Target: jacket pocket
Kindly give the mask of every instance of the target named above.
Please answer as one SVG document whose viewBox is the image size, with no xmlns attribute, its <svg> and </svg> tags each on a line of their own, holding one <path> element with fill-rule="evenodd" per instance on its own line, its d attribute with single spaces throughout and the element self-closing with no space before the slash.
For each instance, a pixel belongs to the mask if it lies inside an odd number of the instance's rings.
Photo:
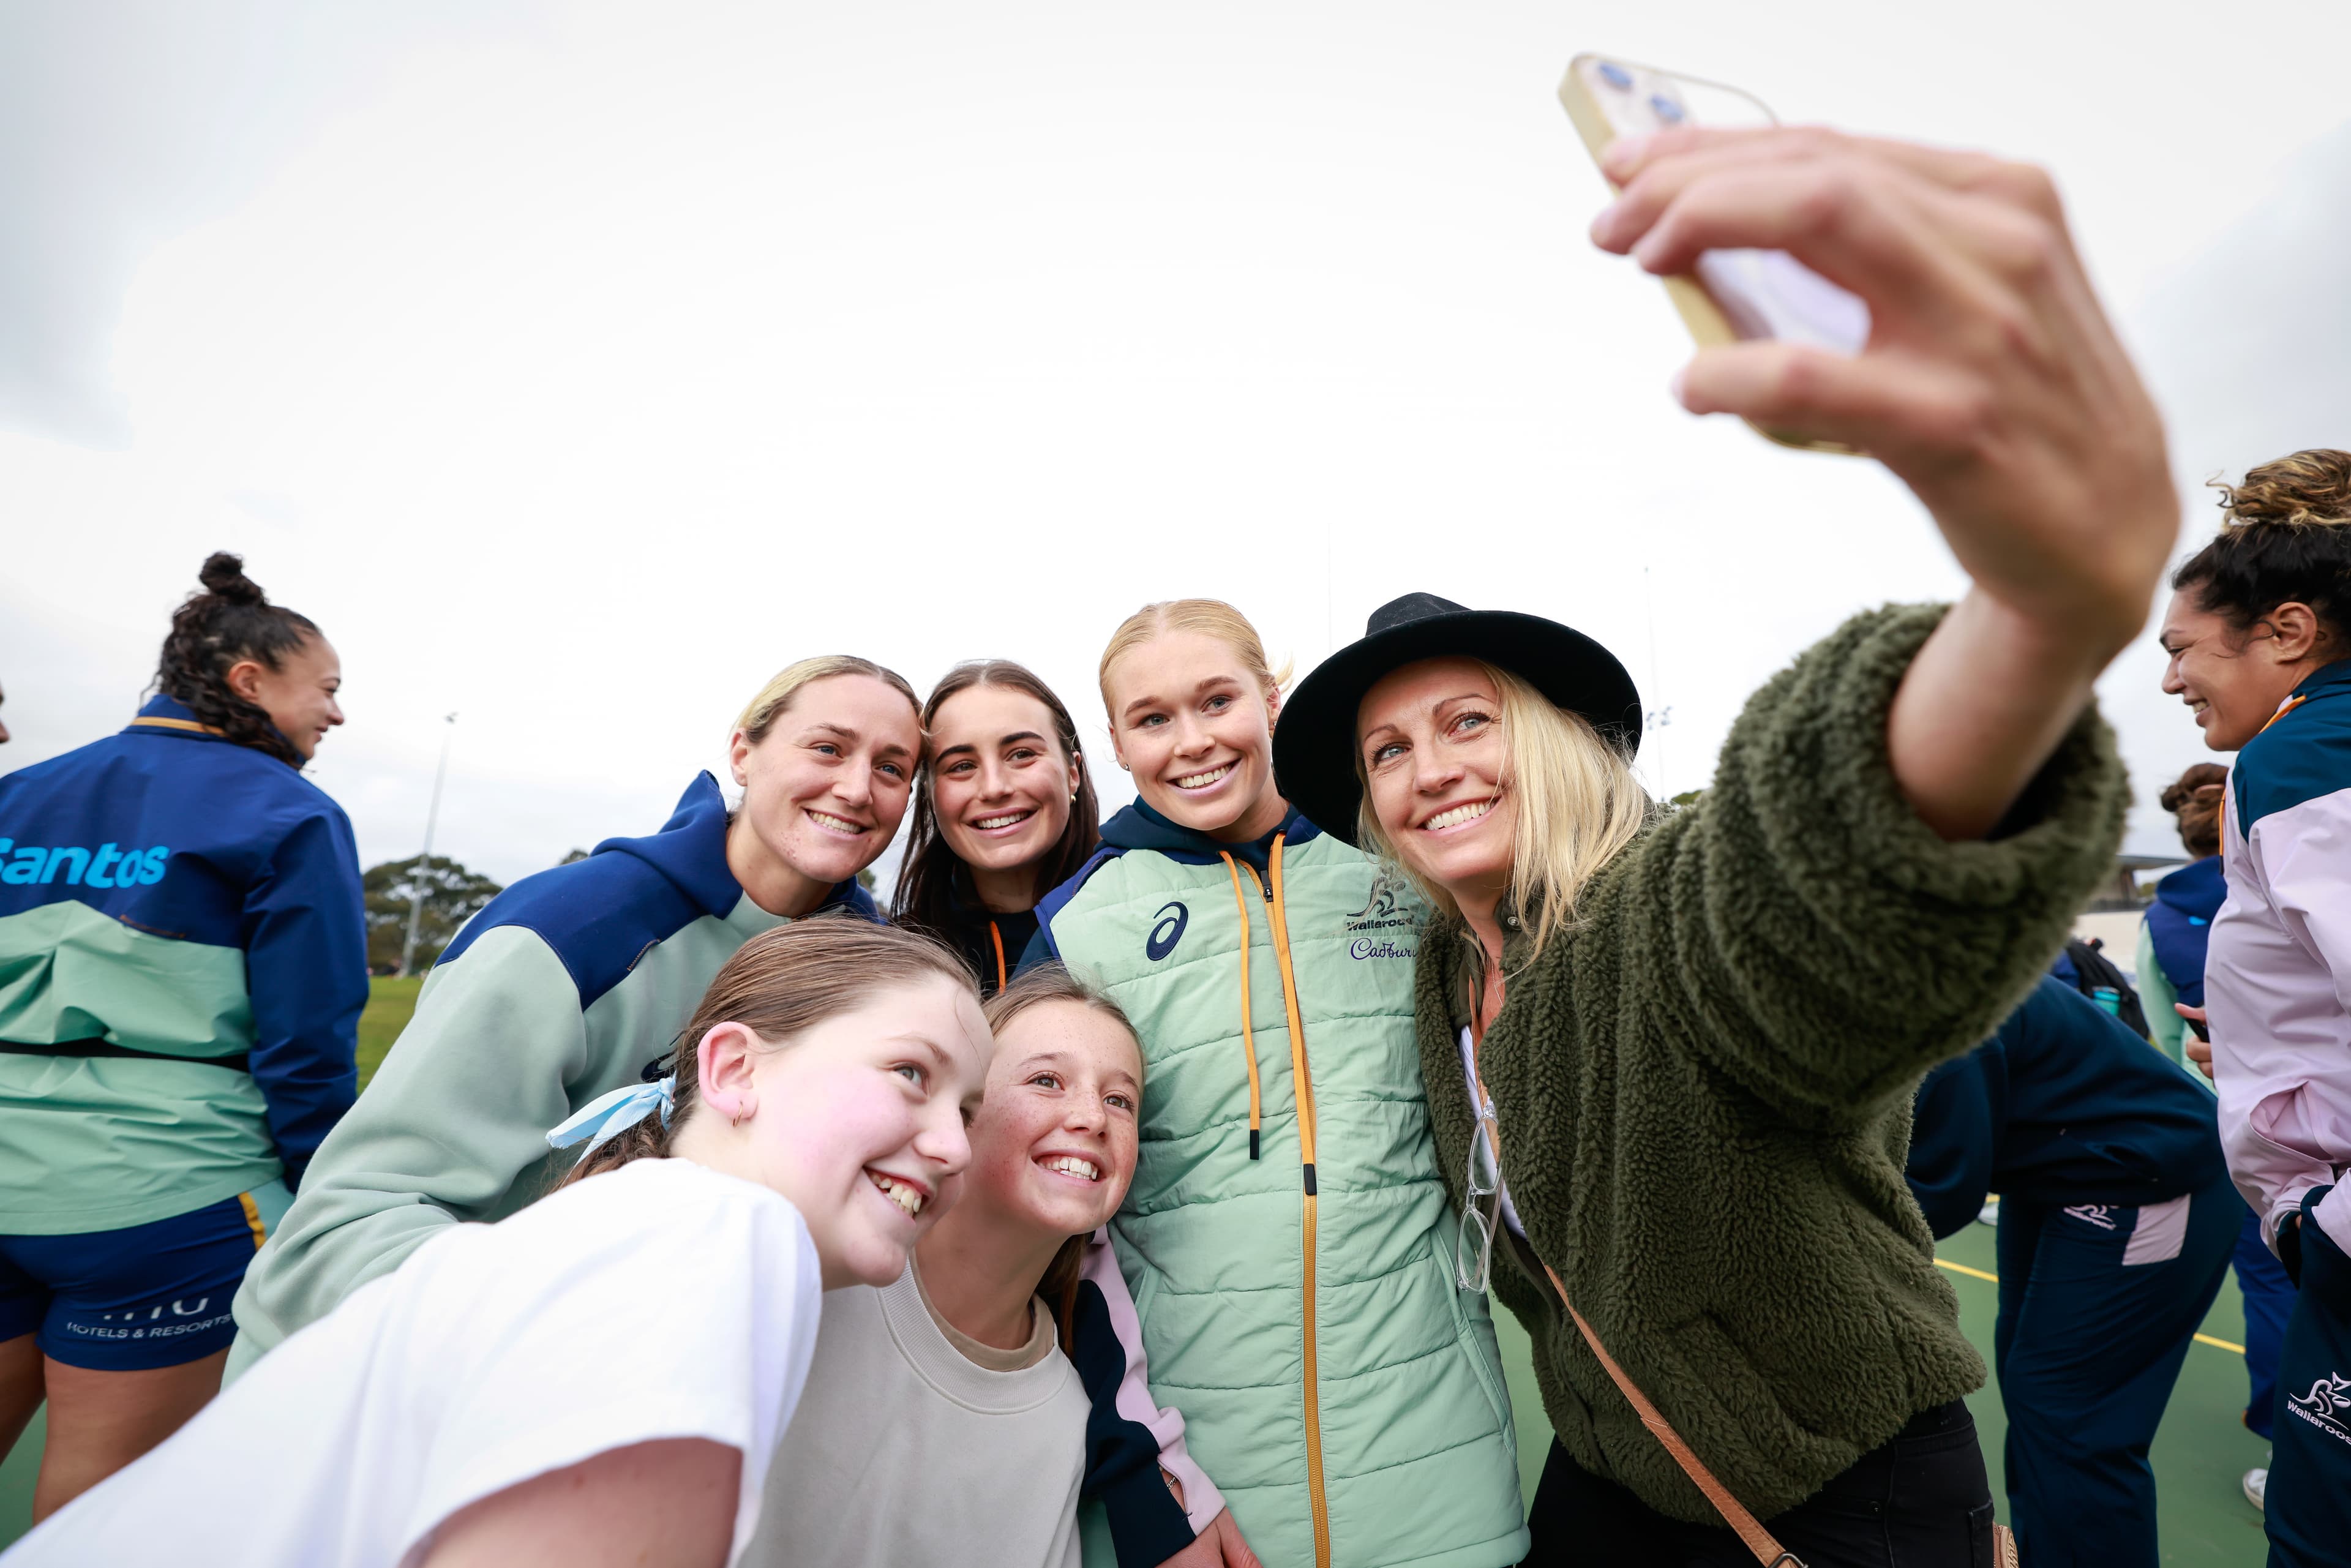
<svg viewBox="0 0 2351 1568">
<path fill-rule="evenodd" d="M 1446 1242 L 1441 1253 L 1431 1251 L 1430 1261 L 1439 1293 L 1445 1301 L 1461 1352 L 1469 1362 L 1499 1429 L 1516 1445 L 1511 1409 L 1487 1298 L 1459 1290 L 1451 1260 L 1451 1225 L 1432 1232 L 1431 1243 Z"/>
</svg>

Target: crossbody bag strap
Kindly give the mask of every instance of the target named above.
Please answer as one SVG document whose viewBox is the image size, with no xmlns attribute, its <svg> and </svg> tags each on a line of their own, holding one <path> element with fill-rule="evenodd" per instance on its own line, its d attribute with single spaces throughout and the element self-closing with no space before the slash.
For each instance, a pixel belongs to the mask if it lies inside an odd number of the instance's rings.
<svg viewBox="0 0 2351 1568">
<path fill-rule="evenodd" d="M 1594 1331 L 1573 1304 L 1559 1274 L 1546 1262 L 1542 1266 L 1562 1305 L 1590 1349 L 1640 1418 L 1764 1568 L 1805 1568 L 1801 1559 L 1781 1546 L 1768 1530 L 1713 1474 L 1606 1350 Z M 1493 1104 L 1477 1061 L 1483 1037 L 1482 998 L 1473 993 L 1471 1008 L 1471 1073 L 1479 1097 L 1489 1106 Z M 1498 1176 L 1502 1164 L 1498 1119 L 1487 1122 L 1495 1143 L 1494 1153 Z"/>
<path fill-rule="evenodd" d="M 1786 1563 L 1803 1568 L 1802 1561 L 1781 1546 L 1762 1523 L 1717 1479 L 1606 1350 L 1587 1321 L 1574 1309 L 1556 1271 L 1546 1263 L 1543 1270 L 1589 1348 L 1636 1413 L 1643 1425 L 1650 1430 L 1764 1568 L 1780 1568 Z"/>
</svg>

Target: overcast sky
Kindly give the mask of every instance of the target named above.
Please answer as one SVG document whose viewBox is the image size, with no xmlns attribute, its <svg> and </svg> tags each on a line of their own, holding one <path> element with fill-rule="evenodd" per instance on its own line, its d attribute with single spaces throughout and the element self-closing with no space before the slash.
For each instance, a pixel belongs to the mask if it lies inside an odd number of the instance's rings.
<svg viewBox="0 0 2351 1568">
<path fill-rule="evenodd" d="M 2101 5 L 1988 0 L 1959 11 L 1867 4 L 1239 3 L 663 6 L 18 0 L 0 12 L 0 665 L 13 768 L 95 739 L 134 708 L 173 605 L 211 549 L 237 549 L 273 596 L 318 620 L 342 653 L 350 724 L 323 746 L 312 776 L 350 810 L 367 862 L 415 852 L 445 712 L 460 713 L 438 847 L 507 880 L 613 833 L 650 831 L 772 670 L 817 651 L 867 653 L 925 686 L 957 658 L 1009 655 L 1039 668 L 1077 712 L 1107 800 L 1132 797 L 1102 737 L 1093 663 L 1115 622 L 1146 599 L 1210 593 L 1236 601 L 1301 670 L 1357 632 L 1372 606 L 1413 589 L 1566 619 L 1614 648 L 1669 721 L 1643 749 L 1653 789 L 1698 786 L 1738 705 L 1771 670 L 1859 606 L 1954 594 L 1960 582 L 1924 513 L 1874 465 L 1775 449 L 1732 423 L 1690 421 L 1664 392 L 1687 343 L 1659 287 L 1583 237 L 1604 192 L 1553 97 L 1567 57 L 1587 47 L 1740 83 L 1793 118 L 2038 157 L 2060 175 L 2096 277 L 2169 413 L 2192 542 L 2212 526 L 2202 480 L 2308 444 L 2351 444 L 2351 112 L 2341 86 L 2351 14 L 2341 3 Z M 2160 695 L 2152 630 L 2102 687 L 2135 770 L 2135 847 L 2176 848 L 2154 793 L 2202 750 L 2183 708 Z"/>
</svg>

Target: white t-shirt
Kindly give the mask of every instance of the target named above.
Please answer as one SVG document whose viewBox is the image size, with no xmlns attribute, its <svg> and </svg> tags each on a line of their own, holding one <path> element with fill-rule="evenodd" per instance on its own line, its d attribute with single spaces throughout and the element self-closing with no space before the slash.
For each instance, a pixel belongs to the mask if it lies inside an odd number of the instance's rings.
<svg viewBox="0 0 2351 1568">
<path fill-rule="evenodd" d="M 612 1449 L 660 1438 L 700 1437 L 735 1448 L 742 1457 L 730 1564 L 752 1538 L 768 1464 L 806 1380 L 821 1311 L 820 1262 L 797 1209 L 774 1191 L 679 1159 L 642 1160 L 563 1190 L 499 1223 L 454 1226 L 266 1356 L 165 1444 L 57 1512 L 4 1557 L 8 1568 L 158 1563 L 183 1568 L 388 1568 L 421 1562 L 435 1530 L 456 1511 L 517 1483 Z"/>
</svg>

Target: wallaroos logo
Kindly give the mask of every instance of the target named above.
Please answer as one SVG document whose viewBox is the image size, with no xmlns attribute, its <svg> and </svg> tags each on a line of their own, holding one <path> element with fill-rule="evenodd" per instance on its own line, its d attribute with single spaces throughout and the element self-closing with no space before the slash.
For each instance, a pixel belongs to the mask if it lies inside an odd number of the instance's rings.
<svg viewBox="0 0 2351 1568">
<path fill-rule="evenodd" d="M 2339 1375 L 2321 1375 L 2304 1396 L 2288 1396 L 2287 1406 L 2294 1414 L 2347 1444 L 2351 1444 L 2351 1379 Z"/>
<path fill-rule="evenodd" d="M 95 852 L 81 846 L 37 847 L 29 845 L 16 846 L 12 839 L 0 836 L 0 856 L 7 856 L 5 865 L 0 867 L 0 883 L 17 885 L 57 883 L 61 879 L 68 884 L 106 889 L 157 884 L 163 880 L 169 847 L 123 851 L 111 841 L 100 844 Z"/>
<path fill-rule="evenodd" d="M 1156 912 L 1157 922 L 1146 939 L 1146 957 L 1155 963 L 1165 958 L 1180 940 L 1188 922 L 1188 909 L 1182 902 L 1170 902 Z"/>
<path fill-rule="evenodd" d="M 1343 930 L 1353 937 L 1348 947 L 1350 957 L 1359 961 L 1373 958 L 1413 958 L 1416 951 L 1408 936 L 1419 924 L 1417 913 L 1399 897 L 1403 891 L 1387 870 L 1382 869 L 1376 875 L 1364 907 L 1343 920 Z M 1391 931 L 1393 936 L 1374 935 Z"/>
</svg>

